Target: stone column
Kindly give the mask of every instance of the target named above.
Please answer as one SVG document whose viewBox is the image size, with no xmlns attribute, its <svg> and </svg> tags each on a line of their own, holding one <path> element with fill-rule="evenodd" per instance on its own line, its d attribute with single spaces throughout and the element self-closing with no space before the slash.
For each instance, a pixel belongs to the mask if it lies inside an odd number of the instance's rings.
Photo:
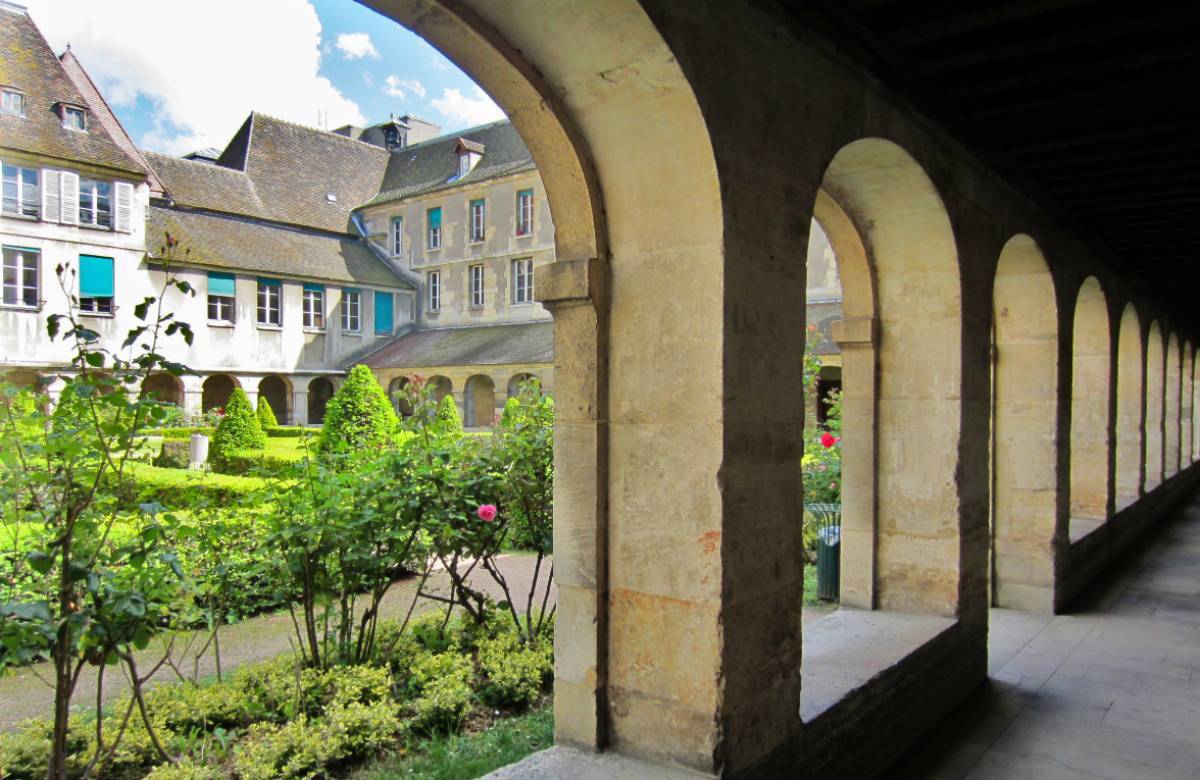
<svg viewBox="0 0 1200 780">
<path fill-rule="evenodd" d="M 190 415 L 198 415 L 202 413 L 203 389 L 203 377 L 192 375 L 185 375 L 181 378 L 184 388 L 184 400 L 183 407 L 185 412 Z"/>
<path fill-rule="evenodd" d="M 237 376 L 240 386 L 246 394 L 249 400 L 252 409 L 257 409 L 258 389 L 260 383 L 264 377 L 261 375 L 241 375 Z"/>
<path fill-rule="evenodd" d="M 875 609 L 876 531 L 876 405 L 875 346 L 878 338 L 876 321 L 870 317 L 854 317 L 832 322 L 832 334 L 842 353 L 842 419 L 844 435 L 842 442 L 842 520 L 840 602 L 846 606 L 868 609 Z"/>
</svg>

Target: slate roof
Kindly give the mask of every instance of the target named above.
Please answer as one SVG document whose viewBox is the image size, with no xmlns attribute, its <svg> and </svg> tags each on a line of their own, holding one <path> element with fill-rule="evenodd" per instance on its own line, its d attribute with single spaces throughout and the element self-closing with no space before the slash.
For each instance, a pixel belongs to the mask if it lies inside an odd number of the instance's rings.
<svg viewBox="0 0 1200 780">
<path fill-rule="evenodd" d="M 356 283 L 397 288 L 408 288 L 412 285 L 401 278 L 373 253 L 363 240 L 259 222 L 240 217 L 151 206 L 147 224 L 147 242 L 151 249 L 151 256 L 157 257 L 166 231 L 178 240 L 181 248 L 190 251 L 187 257 L 189 263 L 242 271 L 343 283 Z"/>
<path fill-rule="evenodd" d="M 0 112 L 0 147 L 51 157 L 94 164 L 144 177 L 146 172 L 118 144 L 99 121 L 91 121 L 86 133 L 65 129 L 55 107 L 59 101 L 85 107 L 89 105 L 70 78 L 30 17 L 24 12 L 0 5 L 0 83 L 20 90 L 25 95 L 25 117 L 20 117 Z"/>
<path fill-rule="evenodd" d="M 553 321 L 412 331 L 397 338 L 359 361 L 372 369 L 522 363 L 552 363 L 554 358 Z"/>
<path fill-rule="evenodd" d="M 178 205 L 260 218 L 266 211 L 249 176 L 243 172 L 205 162 L 174 157 L 146 151 L 145 156 L 158 175 L 171 199 Z"/>
<path fill-rule="evenodd" d="M 509 120 L 502 120 L 409 146 L 392 152 L 380 191 L 364 205 L 378 205 L 518 172 L 536 169 L 532 155 Z M 485 150 L 479 162 L 466 176 L 457 179 L 458 159 L 455 151 L 460 139 L 481 145 Z"/>
</svg>

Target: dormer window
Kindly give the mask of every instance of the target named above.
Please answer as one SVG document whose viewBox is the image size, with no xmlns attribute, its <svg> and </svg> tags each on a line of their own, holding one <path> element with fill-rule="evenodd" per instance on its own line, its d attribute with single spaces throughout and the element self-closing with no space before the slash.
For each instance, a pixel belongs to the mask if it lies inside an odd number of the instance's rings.
<svg viewBox="0 0 1200 780">
<path fill-rule="evenodd" d="M 63 127 L 71 130 L 80 131 L 86 131 L 86 111 L 84 108 L 67 104 L 60 104 L 63 123 Z"/>
<path fill-rule="evenodd" d="M 4 88 L 0 90 L 0 111 L 14 115 L 23 116 L 25 112 L 25 107 L 24 94 L 14 89 Z"/>
<path fill-rule="evenodd" d="M 472 171 L 482 157 L 485 149 L 484 145 L 464 138 L 458 138 L 455 149 L 459 161 L 457 178 L 462 178 Z"/>
</svg>

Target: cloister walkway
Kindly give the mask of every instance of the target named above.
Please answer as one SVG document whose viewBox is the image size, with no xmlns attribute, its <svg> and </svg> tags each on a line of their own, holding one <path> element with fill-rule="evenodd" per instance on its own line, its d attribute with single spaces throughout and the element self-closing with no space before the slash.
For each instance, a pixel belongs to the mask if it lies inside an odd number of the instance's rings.
<svg viewBox="0 0 1200 780">
<path fill-rule="evenodd" d="M 1134 551 L 1069 614 L 1048 618 L 1004 610 L 991 610 L 988 683 L 894 767 L 891 776 L 933 778 L 1200 778 L 1200 494 L 1176 509 L 1172 518 L 1149 534 L 1147 543 Z"/>
</svg>

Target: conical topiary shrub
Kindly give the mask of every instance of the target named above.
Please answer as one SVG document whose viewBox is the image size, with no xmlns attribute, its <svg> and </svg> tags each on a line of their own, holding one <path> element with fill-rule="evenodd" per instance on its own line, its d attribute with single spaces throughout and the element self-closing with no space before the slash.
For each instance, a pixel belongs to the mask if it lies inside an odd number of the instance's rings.
<svg viewBox="0 0 1200 780">
<path fill-rule="evenodd" d="M 507 399 L 502 412 L 500 420 L 500 427 L 505 428 L 512 428 L 518 421 L 521 411 L 521 407 L 520 400 L 515 396 Z"/>
<path fill-rule="evenodd" d="M 447 393 L 439 404 L 436 416 L 436 425 L 439 431 L 446 434 L 462 433 L 464 429 L 456 404 L 452 395 Z"/>
<path fill-rule="evenodd" d="M 278 427 L 277 418 L 270 404 L 263 395 L 259 395 L 257 405 L 256 412 L 260 425 L 264 432 L 272 428 Z"/>
<path fill-rule="evenodd" d="M 380 444 L 387 441 L 398 425 L 398 419 L 386 394 L 368 367 L 360 365 L 352 369 L 343 385 L 327 404 L 321 437 L 321 448 L 328 451 L 347 451 Z"/>
<path fill-rule="evenodd" d="M 210 459 L 219 464 L 225 454 L 240 450 L 260 450 L 266 447 L 266 436 L 244 390 L 235 387 L 225 407 L 225 414 L 213 435 L 210 447 Z"/>
</svg>

